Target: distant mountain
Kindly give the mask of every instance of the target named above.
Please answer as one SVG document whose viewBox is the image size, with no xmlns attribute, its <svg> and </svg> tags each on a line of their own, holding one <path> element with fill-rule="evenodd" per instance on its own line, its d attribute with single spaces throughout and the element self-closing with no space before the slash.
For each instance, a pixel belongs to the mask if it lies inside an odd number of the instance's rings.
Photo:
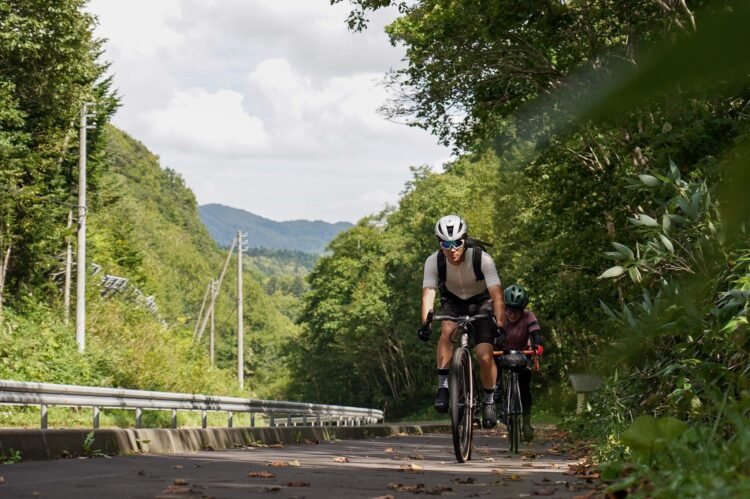
<svg viewBox="0 0 750 499">
<path fill-rule="evenodd" d="M 234 238 L 237 230 L 249 233 L 248 246 L 252 248 L 260 248 L 299 251 L 307 253 L 322 253 L 329 242 L 339 233 L 350 228 L 353 224 L 346 222 L 331 223 L 320 221 L 299 220 L 279 222 L 268 219 L 243 210 L 218 204 L 199 205 L 199 214 L 203 223 L 208 229 L 213 238 L 222 246 L 229 246 Z"/>
</svg>

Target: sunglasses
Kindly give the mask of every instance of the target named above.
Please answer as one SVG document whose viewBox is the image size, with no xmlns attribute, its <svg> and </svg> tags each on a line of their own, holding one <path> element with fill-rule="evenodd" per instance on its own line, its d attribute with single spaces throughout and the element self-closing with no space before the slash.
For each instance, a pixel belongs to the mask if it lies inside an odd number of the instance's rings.
<svg viewBox="0 0 750 499">
<path fill-rule="evenodd" d="M 440 247 L 443 249 L 448 250 L 455 249 L 459 249 L 464 246 L 464 242 L 463 238 L 458 240 L 448 241 L 440 241 Z"/>
<path fill-rule="evenodd" d="M 519 314 L 523 312 L 523 309 L 521 308 L 510 306 L 506 306 L 506 313 L 509 314 Z"/>
</svg>

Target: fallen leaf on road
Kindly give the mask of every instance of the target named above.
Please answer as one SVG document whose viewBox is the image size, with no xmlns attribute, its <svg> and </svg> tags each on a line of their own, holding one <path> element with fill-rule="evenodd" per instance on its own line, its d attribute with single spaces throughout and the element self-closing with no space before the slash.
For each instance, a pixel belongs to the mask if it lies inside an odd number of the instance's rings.
<svg viewBox="0 0 750 499">
<path fill-rule="evenodd" d="M 281 488 L 279 487 L 273 486 L 275 487 L 267 487 L 265 488 L 265 492 L 277 492 L 281 490 Z"/>
<path fill-rule="evenodd" d="M 183 469 L 183 466 L 181 465 L 175 465 L 171 467 L 174 469 Z"/>
<path fill-rule="evenodd" d="M 183 486 L 187 485 L 188 484 L 187 480 L 183 479 L 174 479 L 173 481 L 174 485 Z"/>
<path fill-rule="evenodd" d="M 274 444 L 268 445 L 269 448 L 283 448 L 285 447 L 284 444 L 280 443 L 278 443 Z"/>
<path fill-rule="evenodd" d="M 500 469 L 493 469 L 492 472 L 493 474 L 500 475 L 504 475 L 504 470 Z"/>
<path fill-rule="evenodd" d="M 386 453 L 393 453 L 395 452 L 393 448 L 387 448 L 383 451 Z"/>
<path fill-rule="evenodd" d="M 524 463 L 523 462 L 522 467 L 525 467 L 534 468 L 534 467 L 533 463 Z"/>
<path fill-rule="evenodd" d="M 300 462 L 297 460 L 292 460 L 287 463 L 291 466 L 298 467 L 300 466 Z"/>
<path fill-rule="evenodd" d="M 523 480 L 521 476 L 515 474 L 508 477 L 508 480 L 513 481 L 521 481 Z"/>
<path fill-rule="evenodd" d="M 487 457 L 483 459 L 483 461 L 488 462 L 493 462 L 495 461 L 494 458 L 490 457 Z"/>
<path fill-rule="evenodd" d="M 138 470 L 138 475 L 143 476 L 145 476 L 145 471 L 143 470 Z M 1 481 L 0 483 L 2 483 Z"/>
<path fill-rule="evenodd" d="M 304 442 L 305 444 L 310 445 L 318 445 L 319 443 L 319 441 L 317 440 L 313 440 L 305 439 Z"/>
<path fill-rule="evenodd" d="M 264 478 L 274 478 L 275 474 L 265 471 L 262 471 L 258 472 L 249 472 L 248 475 L 249 477 Z"/>
<path fill-rule="evenodd" d="M 540 489 L 532 491 L 532 495 L 539 496 L 548 496 L 553 495 L 557 492 L 553 489 L 549 488 L 544 488 L 546 489 Z"/>
<path fill-rule="evenodd" d="M 310 483 L 309 482 L 301 481 L 291 481 L 284 484 L 289 487 L 310 487 Z"/>
<path fill-rule="evenodd" d="M 0 476 L 0 485 L 5 484 L 5 482 L 6 482 L 4 477 Z"/>
<path fill-rule="evenodd" d="M 388 488 L 392 490 L 396 490 L 404 492 L 408 492 L 416 494 L 439 495 L 443 493 L 443 492 L 452 491 L 451 487 L 440 485 L 438 485 L 431 489 L 426 488 L 422 482 L 415 485 L 406 485 L 398 483 L 388 483 Z"/>
<path fill-rule="evenodd" d="M 418 460 L 424 460 L 424 457 L 421 455 L 411 455 L 410 454 L 409 459 Z"/>
<path fill-rule="evenodd" d="M 174 485 L 170 485 L 170 486 L 163 490 L 162 493 L 164 495 L 175 495 L 192 494 L 190 487 Z"/>
<path fill-rule="evenodd" d="M 333 460 L 338 463 L 348 463 L 350 462 L 349 458 L 345 457 L 335 457 Z"/>
<path fill-rule="evenodd" d="M 378 496 L 372 499 L 395 499 L 395 496 L 391 495 L 385 495 L 383 496 Z"/>
<path fill-rule="evenodd" d="M 284 461 L 272 461 L 272 462 L 268 464 L 268 466 L 277 467 L 285 467 L 289 466 L 289 463 Z"/>
<path fill-rule="evenodd" d="M 452 483 L 461 484 L 471 484 L 475 483 L 476 479 L 472 477 L 468 477 L 464 479 L 460 478 L 456 478 L 450 481 L 454 482 Z"/>
<path fill-rule="evenodd" d="M 412 472 L 418 472 L 416 473 L 422 472 L 422 467 L 416 464 L 411 463 L 400 466 L 401 471 Z"/>
</svg>

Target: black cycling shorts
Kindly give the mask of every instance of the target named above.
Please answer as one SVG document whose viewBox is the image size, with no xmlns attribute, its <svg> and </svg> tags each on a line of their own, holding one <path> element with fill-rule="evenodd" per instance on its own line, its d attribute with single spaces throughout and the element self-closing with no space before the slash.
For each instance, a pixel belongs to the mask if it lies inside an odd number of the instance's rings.
<svg viewBox="0 0 750 499">
<path fill-rule="evenodd" d="M 460 302 L 452 300 L 441 300 L 441 306 L 438 315 L 462 316 L 471 314 L 486 313 L 491 317 L 484 319 L 478 319 L 472 323 L 474 331 L 473 335 L 474 344 L 487 343 L 493 344 L 496 334 L 496 328 L 492 319 L 493 313 L 491 300 L 482 303 L 477 310 L 476 305 L 465 302 Z"/>
</svg>

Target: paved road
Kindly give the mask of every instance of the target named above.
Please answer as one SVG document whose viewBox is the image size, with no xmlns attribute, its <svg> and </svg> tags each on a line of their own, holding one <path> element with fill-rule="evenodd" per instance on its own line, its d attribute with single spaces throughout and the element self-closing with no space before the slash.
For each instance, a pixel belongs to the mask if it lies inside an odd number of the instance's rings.
<svg viewBox="0 0 750 499">
<path fill-rule="evenodd" d="M 73 459 L 0 465 L 0 497 L 71 498 L 232 498 L 263 497 L 286 498 L 403 498 L 418 495 L 439 495 L 447 497 L 524 497 L 529 496 L 572 497 L 585 495 L 594 485 L 581 478 L 565 473 L 578 461 L 560 451 L 559 435 L 552 429 L 538 431 L 537 443 L 522 449 L 521 455 L 508 455 L 504 433 L 495 430 L 476 432 L 474 454 L 471 462 L 458 465 L 453 454 L 450 434 L 435 434 L 326 442 L 304 442 L 283 447 L 263 446 L 185 454 L 125 456 L 110 458 Z"/>
</svg>

